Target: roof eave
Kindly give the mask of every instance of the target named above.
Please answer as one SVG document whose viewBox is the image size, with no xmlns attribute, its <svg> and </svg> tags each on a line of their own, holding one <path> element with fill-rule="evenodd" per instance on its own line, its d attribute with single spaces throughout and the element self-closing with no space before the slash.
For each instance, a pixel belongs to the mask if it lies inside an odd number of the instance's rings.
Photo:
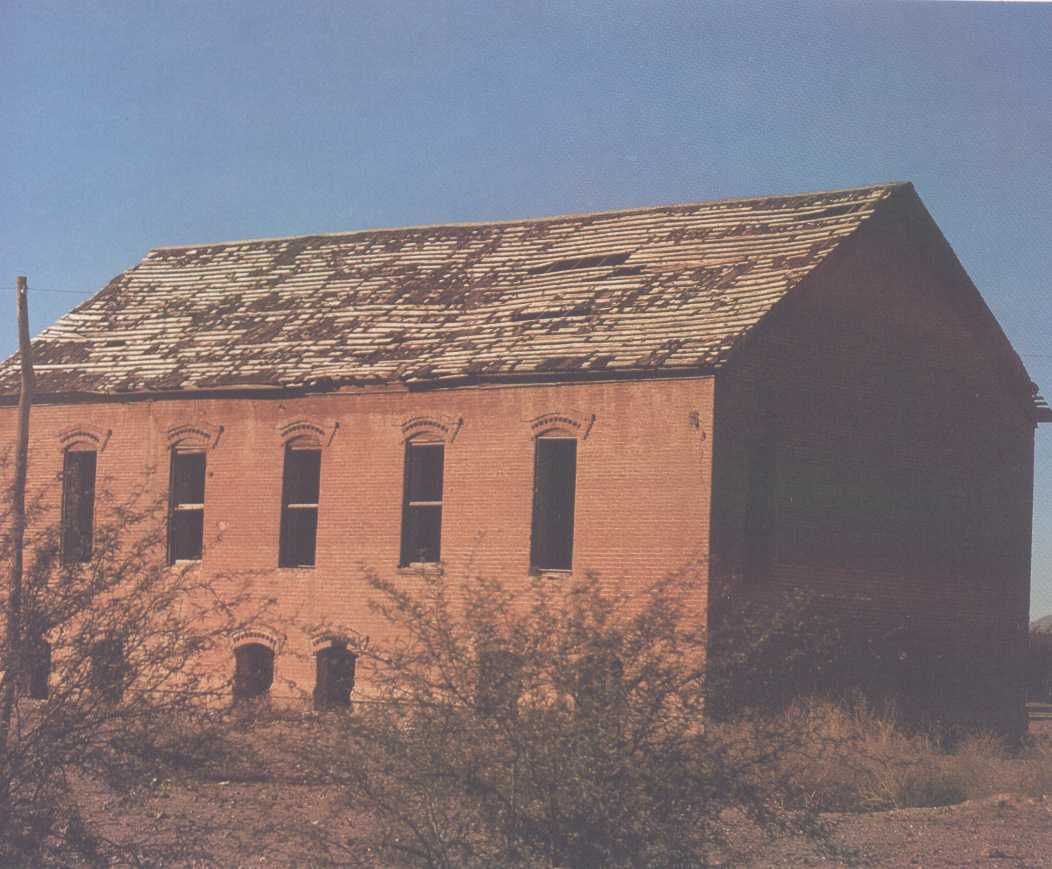
<svg viewBox="0 0 1052 869">
<path fill-rule="evenodd" d="M 371 383 L 335 383 L 322 386 L 310 384 L 264 386 L 223 386 L 176 390 L 144 390 L 113 392 L 92 392 L 78 391 L 34 393 L 34 402 L 41 404 L 132 402 L 154 400 L 196 400 L 224 398 L 273 398 L 359 394 L 379 391 L 392 392 L 414 392 L 501 385 L 518 386 L 696 378 L 713 376 L 722 365 L 719 361 L 709 365 L 682 366 L 644 369 L 608 369 L 597 371 L 568 371 L 480 374 L 405 381 L 397 379 Z M 0 406 L 9 406 L 17 403 L 19 394 L 15 393 L 0 393 Z"/>
</svg>

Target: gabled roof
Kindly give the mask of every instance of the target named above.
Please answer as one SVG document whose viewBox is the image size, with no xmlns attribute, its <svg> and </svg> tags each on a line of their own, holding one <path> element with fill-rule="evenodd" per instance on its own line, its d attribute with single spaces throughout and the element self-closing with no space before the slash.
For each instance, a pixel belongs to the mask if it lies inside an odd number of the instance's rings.
<svg viewBox="0 0 1052 869">
<path fill-rule="evenodd" d="M 718 201 L 495 223 L 427 226 L 153 249 L 143 260 L 43 332 L 33 343 L 37 391 L 46 394 L 126 394 L 261 387 L 330 389 L 345 384 L 379 383 L 436 384 L 488 379 L 688 373 L 718 369 L 740 337 L 874 213 L 881 202 L 908 185 L 886 184 L 821 193 Z M 10 359 L 0 367 L 0 395 L 17 392 L 17 368 Z"/>
<path fill-rule="evenodd" d="M 372 382 L 441 382 L 488 376 L 532 376 L 571 372 L 686 371 L 718 367 L 738 338 L 859 226 L 898 185 L 883 185 L 824 193 L 719 201 L 496 223 L 415 227 L 156 249 L 34 340 L 37 390 L 44 393 L 164 392 L 236 386 L 292 386 Z M 17 373 L 10 360 L 0 370 L 0 393 L 17 392 Z"/>
</svg>

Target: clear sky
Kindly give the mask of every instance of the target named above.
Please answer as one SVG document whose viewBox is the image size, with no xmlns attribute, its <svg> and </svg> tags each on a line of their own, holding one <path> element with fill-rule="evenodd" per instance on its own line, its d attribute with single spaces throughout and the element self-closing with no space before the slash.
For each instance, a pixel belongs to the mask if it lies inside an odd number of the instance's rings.
<svg viewBox="0 0 1052 869">
<path fill-rule="evenodd" d="M 1036 380 L 1052 398 L 1052 5 L 1027 4 L 590 2 L 393 2 L 389 0 L 120 3 L 0 0 L 0 114 L 6 125 L 0 140 L 0 355 L 15 349 L 14 276 L 28 274 L 35 332 L 120 271 L 133 264 L 152 246 L 409 224 L 503 218 L 912 180 Z M 1052 613 L 1052 430 L 1038 433 L 1032 616 Z"/>
</svg>

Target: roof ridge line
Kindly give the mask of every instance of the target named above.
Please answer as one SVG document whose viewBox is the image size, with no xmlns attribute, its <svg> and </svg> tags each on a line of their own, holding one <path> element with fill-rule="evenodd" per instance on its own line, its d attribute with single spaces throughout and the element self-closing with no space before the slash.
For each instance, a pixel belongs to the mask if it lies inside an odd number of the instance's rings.
<svg viewBox="0 0 1052 869">
<path fill-rule="evenodd" d="M 911 181 L 889 181 L 880 183 L 825 190 L 804 191 L 793 193 L 731 197 L 682 202 L 677 202 L 584 212 L 572 212 L 534 217 L 476 221 L 446 222 L 389 227 L 376 227 L 339 231 L 307 233 L 283 236 L 260 237 L 219 241 L 155 246 L 150 248 L 146 255 L 158 251 L 182 250 L 287 241 L 311 238 L 337 238 L 376 233 L 397 232 L 426 229 L 467 228 L 490 226 L 509 226 L 519 224 L 532 224 L 589 217 L 649 212 L 667 209 L 709 205 L 739 203 L 762 200 L 792 199 L 807 196 L 830 195 L 883 189 L 889 191 L 912 185 Z"/>
</svg>

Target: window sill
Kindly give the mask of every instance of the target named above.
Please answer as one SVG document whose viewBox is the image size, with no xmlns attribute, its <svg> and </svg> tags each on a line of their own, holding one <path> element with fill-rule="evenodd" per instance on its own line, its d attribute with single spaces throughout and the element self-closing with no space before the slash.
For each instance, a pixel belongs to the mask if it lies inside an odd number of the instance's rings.
<svg viewBox="0 0 1052 869">
<path fill-rule="evenodd" d="M 564 579 L 573 576 L 572 569 L 536 568 L 537 567 L 531 567 L 529 572 L 531 576 L 544 577 L 542 578 Z"/>
<path fill-rule="evenodd" d="M 419 562 L 406 565 L 399 565 L 397 569 L 398 575 L 444 575 L 444 569 L 441 562 Z"/>
<path fill-rule="evenodd" d="M 202 559 L 180 559 L 169 562 L 168 565 L 171 568 L 185 568 L 198 566 L 202 563 Z"/>
<path fill-rule="evenodd" d="M 316 565 L 311 565 L 279 565 L 277 569 L 285 571 L 315 571 Z"/>
</svg>

